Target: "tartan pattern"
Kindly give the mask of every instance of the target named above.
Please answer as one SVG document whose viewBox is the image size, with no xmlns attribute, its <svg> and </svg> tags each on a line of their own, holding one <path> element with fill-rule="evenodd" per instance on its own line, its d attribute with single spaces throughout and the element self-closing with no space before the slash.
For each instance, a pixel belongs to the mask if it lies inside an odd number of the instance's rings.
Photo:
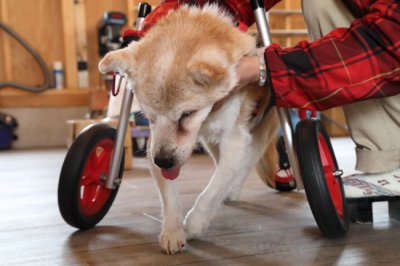
<svg viewBox="0 0 400 266">
<path fill-rule="evenodd" d="M 376 1 L 352 1 L 360 3 L 364 2 L 369 5 L 360 10 L 368 10 L 365 15 L 353 21 L 350 28 L 338 28 L 318 40 L 311 42 L 303 41 L 294 47 L 283 49 L 275 44 L 267 48 L 265 53 L 267 65 L 269 67 L 272 86 L 275 93 L 276 106 L 295 107 L 312 110 L 324 110 L 329 108 L 363 100 L 400 94 L 400 1 L 378 0 Z"/>
<path fill-rule="evenodd" d="M 343 0 L 356 18 L 352 23 L 350 28 L 339 28 L 332 31 L 324 37 L 312 42 L 303 41 L 293 47 L 283 48 L 276 44 L 269 45 L 265 52 L 270 84 L 275 96 L 276 105 L 282 107 L 301 108 L 311 110 L 322 110 L 363 100 L 396 95 L 400 93 L 400 0 Z M 182 4 L 194 4 L 199 6 L 212 2 L 218 3 L 229 11 L 237 21 L 249 26 L 254 23 L 254 16 L 248 0 L 211 1 L 199 0 L 164 0 L 145 20 L 144 31 L 148 30 L 161 17 L 167 14 L 170 9 L 176 9 Z M 281 0 L 265 0 L 264 3 L 267 10 Z"/>
</svg>

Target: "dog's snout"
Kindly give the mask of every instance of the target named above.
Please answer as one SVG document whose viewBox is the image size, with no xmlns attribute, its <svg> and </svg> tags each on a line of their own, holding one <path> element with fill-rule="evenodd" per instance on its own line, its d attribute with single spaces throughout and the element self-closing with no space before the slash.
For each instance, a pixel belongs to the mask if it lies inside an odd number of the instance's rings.
<svg viewBox="0 0 400 266">
<path fill-rule="evenodd" d="M 174 161 L 175 161 L 173 157 L 164 157 L 156 156 L 154 159 L 154 163 L 159 167 L 163 169 L 168 169 L 173 167 L 174 165 Z"/>
</svg>

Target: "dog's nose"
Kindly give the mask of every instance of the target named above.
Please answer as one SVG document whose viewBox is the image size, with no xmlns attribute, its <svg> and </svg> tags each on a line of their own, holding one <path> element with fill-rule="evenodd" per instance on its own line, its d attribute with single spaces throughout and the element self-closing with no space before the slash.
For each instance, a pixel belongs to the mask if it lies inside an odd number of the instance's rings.
<svg viewBox="0 0 400 266">
<path fill-rule="evenodd" d="M 163 169 L 168 169 L 173 167 L 174 165 L 174 158 L 172 157 L 155 157 L 154 159 L 154 163 L 159 167 Z"/>
</svg>

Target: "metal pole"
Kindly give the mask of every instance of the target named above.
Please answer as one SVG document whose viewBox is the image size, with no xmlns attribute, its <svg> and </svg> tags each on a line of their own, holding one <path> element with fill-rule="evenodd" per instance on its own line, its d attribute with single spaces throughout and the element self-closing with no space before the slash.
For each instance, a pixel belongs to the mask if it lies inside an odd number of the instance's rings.
<svg viewBox="0 0 400 266">
<path fill-rule="evenodd" d="M 294 177 L 296 182 L 297 189 L 302 189 L 304 188 L 298 164 L 298 162 L 293 144 L 293 130 L 291 121 L 289 113 L 287 108 L 277 108 L 280 121 L 281 125 L 286 148 Z M 251 0 L 251 4 L 255 15 L 257 27 L 261 38 L 262 44 L 264 47 L 269 46 L 272 42 L 264 7 L 262 1 Z"/>
<path fill-rule="evenodd" d="M 114 189 L 116 184 L 120 182 L 118 178 L 118 174 L 120 169 L 121 161 L 124 150 L 124 144 L 127 126 L 129 122 L 131 108 L 134 96 L 132 87 L 127 85 L 127 80 L 125 80 L 124 88 L 124 92 L 117 129 L 117 134 L 113 153 L 109 170 L 109 174 L 107 177 L 106 184 L 105 186 L 110 189 Z M 136 22 L 136 29 L 141 31 L 142 27 L 142 23 L 144 19 L 151 11 L 151 6 L 147 3 L 139 3 L 138 10 L 138 18 Z M 119 84 L 116 86 L 121 86 L 121 82 L 124 77 L 116 74 L 115 84 L 112 85 Z"/>
<path fill-rule="evenodd" d="M 106 184 L 105 186 L 110 189 L 114 189 L 116 184 L 121 181 L 118 178 L 118 174 L 120 169 L 121 161 L 124 150 L 124 143 L 126 131 L 130 116 L 130 112 L 133 99 L 133 92 L 131 86 L 125 86 L 123 98 L 120 113 L 115 144 L 112 156 L 109 170 L 109 174 L 107 177 Z M 119 84 L 118 78 L 121 79 L 121 76 L 118 75 L 114 83 Z"/>
</svg>

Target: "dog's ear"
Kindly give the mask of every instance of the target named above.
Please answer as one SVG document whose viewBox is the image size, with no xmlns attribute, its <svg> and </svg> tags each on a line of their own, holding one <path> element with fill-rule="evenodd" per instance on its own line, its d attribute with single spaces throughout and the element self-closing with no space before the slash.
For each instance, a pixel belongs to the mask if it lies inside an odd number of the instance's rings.
<svg viewBox="0 0 400 266">
<path fill-rule="evenodd" d="M 105 56 L 100 62 L 98 67 L 100 72 L 104 74 L 113 71 L 117 70 L 123 72 L 127 72 L 131 70 L 131 66 L 135 63 L 133 63 L 134 59 L 133 54 L 133 48 L 132 46 L 128 46 L 128 47 L 121 49 L 109 52 Z"/>
<path fill-rule="evenodd" d="M 202 86 L 209 86 L 218 82 L 228 75 L 228 63 L 226 59 L 225 55 L 222 51 L 209 49 L 203 49 L 203 50 L 196 52 L 188 63 L 187 66 L 187 70 L 189 75 L 195 84 Z"/>
</svg>

